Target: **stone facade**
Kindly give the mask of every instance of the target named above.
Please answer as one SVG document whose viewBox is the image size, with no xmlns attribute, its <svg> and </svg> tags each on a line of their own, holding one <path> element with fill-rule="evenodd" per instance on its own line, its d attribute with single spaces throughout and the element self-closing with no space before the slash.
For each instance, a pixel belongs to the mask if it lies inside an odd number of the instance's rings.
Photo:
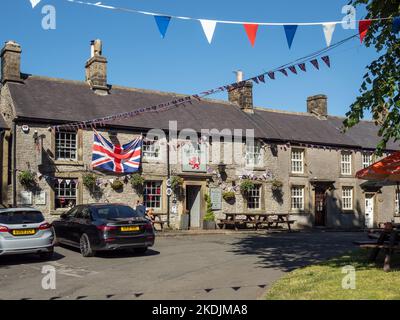
<svg viewBox="0 0 400 320">
<path fill-rule="evenodd" d="M 303 228 L 318 226 L 334 228 L 362 228 L 366 225 L 365 197 L 372 199 L 374 225 L 395 219 L 396 191 L 395 186 L 383 186 L 369 185 L 355 178 L 355 173 L 363 167 L 364 154 L 372 151 L 359 146 L 349 147 L 321 144 L 315 145 L 282 139 L 278 141 L 259 135 L 250 151 L 244 138 L 230 142 L 223 139 L 202 139 L 200 132 L 193 132 L 196 139 L 200 139 L 206 156 L 203 170 L 191 170 L 187 168 L 187 159 L 183 159 L 183 152 L 188 143 L 184 135 L 175 137 L 170 133 L 157 139 L 158 157 L 142 157 L 141 174 L 147 182 L 157 182 L 156 198 L 160 197 L 160 204 L 154 211 L 169 216 L 170 226 L 177 229 L 183 227 L 185 215 L 196 205 L 198 216 L 189 216 L 191 225 L 201 228 L 206 209 L 205 195 L 212 190 L 223 192 L 230 191 L 235 193 L 235 201 L 228 202 L 222 199 L 215 210 L 216 218 L 223 218 L 225 213 L 291 213 L 296 221 L 296 227 Z M 83 177 L 90 171 L 93 140 L 93 130 L 80 128 L 76 131 L 74 152 L 77 156 L 62 160 L 57 156 L 58 144 L 56 134 L 48 127 L 60 122 L 36 117 L 19 117 L 9 86 L 10 81 L 24 87 L 19 68 L 21 50 L 18 44 L 8 41 L 2 52 L 2 83 L 0 97 L 0 113 L 7 127 L 3 129 L 2 141 L 1 190 L 2 203 L 8 205 L 32 205 L 43 211 L 50 221 L 67 209 L 63 202 L 63 208 L 56 208 L 57 198 L 55 186 L 59 181 L 77 181 L 75 204 L 117 202 L 134 206 L 137 200 L 142 200 L 142 195 L 137 193 L 123 175 L 97 173 L 97 178 L 105 183 L 95 190 L 88 190 L 83 183 Z M 112 98 L 107 81 L 106 66 L 107 60 L 102 56 L 101 41 L 92 43 L 92 56 L 86 64 L 86 80 L 91 85 L 86 88 L 98 99 Z M 252 82 L 246 82 L 243 86 L 229 92 L 230 107 L 249 113 L 242 116 L 247 120 L 257 112 L 266 112 L 262 109 L 253 107 Z M 105 129 L 99 129 L 100 133 L 115 144 L 124 144 L 143 134 L 145 138 L 149 129 L 125 128 L 110 125 Z M 320 121 L 327 121 L 327 96 L 319 95 L 307 99 L 307 116 Z M 27 188 L 21 185 L 18 178 L 20 173 L 27 170 L 36 173 L 36 186 Z M 182 178 L 182 193 L 167 195 L 169 178 L 174 176 Z M 251 179 L 256 186 L 252 200 L 242 195 L 240 189 L 241 181 Z M 117 178 L 125 181 L 122 190 L 114 191 L 109 183 Z M 346 154 L 348 174 L 342 174 L 342 154 Z M 249 165 L 248 158 L 256 154 L 258 160 L 256 165 Z M 301 170 L 294 169 L 294 163 L 300 164 Z M 220 153 L 224 158 L 215 157 Z"/>
</svg>

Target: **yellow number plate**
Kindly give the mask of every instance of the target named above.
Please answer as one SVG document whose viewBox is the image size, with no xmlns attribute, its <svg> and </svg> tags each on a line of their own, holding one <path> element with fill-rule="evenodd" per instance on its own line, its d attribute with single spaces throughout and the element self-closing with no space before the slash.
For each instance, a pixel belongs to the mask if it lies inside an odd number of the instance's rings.
<svg viewBox="0 0 400 320">
<path fill-rule="evenodd" d="M 33 235 L 37 232 L 36 231 L 35 229 L 20 229 L 16 230 L 12 230 L 12 234 L 16 236 Z"/>
<path fill-rule="evenodd" d="M 138 231 L 140 230 L 139 226 L 129 226 L 127 227 L 121 227 L 121 231 L 123 232 Z"/>
</svg>

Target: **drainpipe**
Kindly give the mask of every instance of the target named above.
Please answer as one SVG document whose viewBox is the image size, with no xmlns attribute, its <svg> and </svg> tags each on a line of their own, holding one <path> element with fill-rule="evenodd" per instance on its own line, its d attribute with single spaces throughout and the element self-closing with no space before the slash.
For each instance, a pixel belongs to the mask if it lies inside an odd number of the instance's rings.
<svg viewBox="0 0 400 320">
<path fill-rule="evenodd" d="M 13 146 L 12 155 L 13 159 L 12 164 L 12 182 L 13 186 L 12 195 L 12 203 L 13 207 L 16 207 L 17 203 L 16 186 L 16 161 L 16 140 L 17 126 L 15 122 L 13 122 L 13 126 L 12 145 Z"/>
<path fill-rule="evenodd" d="M 3 131 L 0 131 L 0 178 L 0 204 L 3 204 L 3 167 L 4 161 L 3 154 L 4 142 L 5 130 L 1 130 Z"/>
<path fill-rule="evenodd" d="M 169 144 L 170 140 L 169 133 L 167 135 L 167 179 L 170 179 L 170 148 Z M 168 229 L 170 226 L 170 204 L 171 196 L 169 195 L 167 195 L 167 223 Z"/>
</svg>

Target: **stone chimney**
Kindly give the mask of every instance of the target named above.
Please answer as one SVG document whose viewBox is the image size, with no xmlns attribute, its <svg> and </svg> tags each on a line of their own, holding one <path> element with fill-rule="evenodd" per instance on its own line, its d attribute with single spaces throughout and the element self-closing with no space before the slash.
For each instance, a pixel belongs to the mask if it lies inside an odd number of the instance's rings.
<svg viewBox="0 0 400 320">
<path fill-rule="evenodd" d="M 318 116 L 326 117 L 328 115 L 327 100 L 328 99 L 326 95 L 316 95 L 307 98 L 307 112 L 315 115 Z"/>
<path fill-rule="evenodd" d="M 109 89 L 107 85 L 107 59 L 102 56 L 102 44 L 101 40 L 92 40 L 91 43 L 91 58 L 87 61 L 85 66 L 86 72 L 86 80 L 90 85 L 93 90 L 98 94 L 107 95 Z"/>
<path fill-rule="evenodd" d="M 2 84 L 6 83 L 7 81 L 18 82 L 22 83 L 23 81 L 21 77 L 20 69 L 21 59 L 21 54 L 22 50 L 19 44 L 13 41 L 7 41 L 1 51 L 0 58 L 1 56 L 1 80 Z"/>
<path fill-rule="evenodd" d="M 250 81 L 243 81 L 243 71 L 236 71 L 236 75 L 237 87 L 234 87 L 228 91 L 228 98 L 230 102 L 235 104 L 239 106 L 242 111 L 249 113 L 254 113 L 253 106 L 253 83 Z"/>
</svg>

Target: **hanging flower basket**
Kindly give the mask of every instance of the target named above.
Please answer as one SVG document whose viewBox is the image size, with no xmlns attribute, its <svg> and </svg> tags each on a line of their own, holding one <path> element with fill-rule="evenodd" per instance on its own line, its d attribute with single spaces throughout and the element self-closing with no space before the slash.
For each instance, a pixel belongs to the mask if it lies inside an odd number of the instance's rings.
<svg viewBox="0 0 400 320">
<path fill-rule="evenodd" d="M 82 176 L 83 185 L 88 189 L 90 190 L 94 190 L 97 186 L 96 181 L 97 181 L 97 177 L 95 174 L 91 173 L 87 173 Z"/>
<path fill-rule="evenodd" d="M 233 202 L 234 201 L 236 197 L 235 192 L 231 191 L 226 191 L 228 192 L 224 192 L 222 196 L 225 201 L 229 203 Z"/>
<path fill-rule="evenodd" d="M 183 178 L 176 176 L 172 176 L 171 179 L 171 186 L 172 190 L 176 193 L 179 193 L 183 185 L 184 180 L 183 179 Z"/>
<path fill-rule="evenodd" d="M 115 191 L 120 191 L 122 190 L 124 185 L 123 182 L 117 179 L 115 180 L 111 183 L 111 188 Z"/>
<path fill-rule="evenodd" d="M 19 179 L 20 184 L 26 188 L 30 188 L 35 186 L 36 184 L 36 174 L 32 172 L 29 170 L 25 170 L 21 172 L 20 172 L 18 176 L 18 181 Z"/>
<path fill-rule="evenodd" d="M 130 184 L 131 182 L 132 187 L 138 194 L 142 194 L 145 181 L 145 180 L 140 174 L 136 173 L 137 174 L 133 174 L 130 179 Z"/>
<path fill-rule="evenodd" d="M 241 182 L 240 187 L 241 192 L 243 195 L 247 195 L 253 188 L 254 190 L 255 185 L 251 180 L 247 179 Z"/>
<path fill-rule="evenodd" d="M 271 187 L 272 191 L 278 191 L 282 190 L 283 184 L 280 180 L 276 180 L 276 179 L 271 182 Z"/>
</svg>

